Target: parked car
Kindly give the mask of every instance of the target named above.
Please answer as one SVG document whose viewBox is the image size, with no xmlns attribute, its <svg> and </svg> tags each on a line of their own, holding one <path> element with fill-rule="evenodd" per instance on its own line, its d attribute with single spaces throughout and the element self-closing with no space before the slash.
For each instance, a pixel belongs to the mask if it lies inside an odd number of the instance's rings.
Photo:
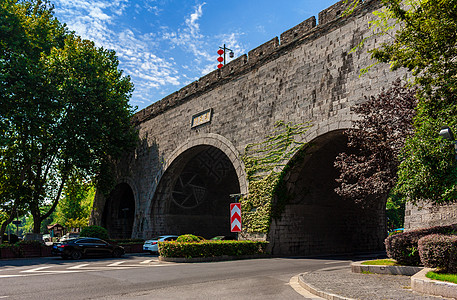
<svg viewBox="0 0 457 300">
<path fill-rule="evenodd" d="M 123 247 L 117 245 L 113 245 L 103 240 L 96 238 L 83 237 L 81 238 L 77 238 L 69 239 L 63 242 L 58 242 L 53 245 L 52 254 L 60 256 L 65 259 L 71 258 L 72 259 L 79 259 L 83 257 L 92 256 L 102 256 L 119 257 L 124 255 L 125 251 Z"/>
<path fill-rule="evenodd" d="M 143 250 L 146 251 L 150 252 L 151 254 L 159 252 L 158 251 L 158 242 L 171 241 L 173 241 L 177 239 L 179 237 L 176 235 L 164 235 L 160 236 L 157 236 L 152 238 L 152 239 L 144 241 Z"/>
<path fill-rule="evenodd" d="M 80 234 L 78 233 L 68 233 L 63 236 L 59 238 L 59 242 L 63 242 L 67 240 L 75 238 L 79 238 L 80 236 Z"/>
</svg>

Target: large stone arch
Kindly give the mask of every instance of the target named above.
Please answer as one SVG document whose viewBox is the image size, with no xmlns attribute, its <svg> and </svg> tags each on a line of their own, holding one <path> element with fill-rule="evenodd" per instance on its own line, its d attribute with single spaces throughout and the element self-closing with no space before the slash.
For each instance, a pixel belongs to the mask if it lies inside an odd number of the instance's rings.
<svg viewBox="0 0 457 300">
<path fill-rule="evenodd" d="M 348 253 L 381 250 L 386 233 L 385 212 L 385 204 L 381 203 L 375 207 L 363 207 L 348 200 L 340 198 L 334 191 L 337 184 L 335 180 L 338 176 L 338 172 L 333 165 L 336 155 L 343 151 L 347 151 L 347 139 L 342 128 L 325 132 L 315 137 L 296 154 L 297 159 L 293 160 L 289 170 L 284 179 L 290 197 L 280 219 L 273 220 L 268 237 L 273 254 L 298 255 L 308 255 L 338 253 Z M 320 129 L 316 129 L 310 134 L 316 134 Z"/>
<path fill-rule="evenodd" d="M 214 134 L 206 134 L 188 140 L 177 148 L 165 161 L 162 170 L 155 180 L 156 184 L 153 196 L 147 211 L 149 215 L 148 220 L 151 230 L 148 235 L 152 235 L 168 233 L 176 234 L 191 233 L 210 238 L 213 235 L 225 235 L 230 234 L 229 223 L 229 203 L 234 200 L 230 198 L 230 194 L 247 193 L 246 177 L 243 166 L 236 148 L 224 137 Z"/>
</svg>

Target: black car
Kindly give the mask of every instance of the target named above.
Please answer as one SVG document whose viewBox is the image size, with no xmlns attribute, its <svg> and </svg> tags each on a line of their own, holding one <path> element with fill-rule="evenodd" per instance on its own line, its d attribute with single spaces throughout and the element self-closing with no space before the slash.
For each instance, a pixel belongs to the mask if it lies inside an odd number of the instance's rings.
<svg viewBox="0 0 457 300">
<path fill-rule="evenodd" d="M 63 242 L 56 243 L 53 245 L 52 254 L 60 256 L 65 259 L 71 258 L 72 259 L 79 259 L 84 256 L 105 256 L 118 257 L 122 256 L 125 252 L 124 248 L 120 246 L 111 244 L 103 240 L 96 238 L 83 237 L 81 238 L 76 238 L 67 240 Z"/>
</svg>

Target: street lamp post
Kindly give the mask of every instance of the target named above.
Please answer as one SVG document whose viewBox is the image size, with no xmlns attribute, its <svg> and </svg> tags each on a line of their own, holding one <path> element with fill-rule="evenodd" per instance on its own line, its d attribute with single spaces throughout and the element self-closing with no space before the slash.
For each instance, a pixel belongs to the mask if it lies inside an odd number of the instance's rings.
<svg viewBox="0 0 457 300">
<path fill-rule="evenodd" d="M 216 52 L 220 55 L 217 60 L 218 60 L 219 63 L 217 67 L 220 68 L 226 64 L 226 52 L 227 50 L 231 52 L 229 52 L 229 57 L 232 58 L 234 57 L 234 51 L 226 47 L 225 43 L 223 46 L 224 47 L 219 47 L 219 50 Z M 223 58 L 222 56 L 223 54 Z"/>
<path fill-rule="evenodd" d="M 454 137 L 454 135 L 451 129 L 447 126 L 443 126 L 440 131 L 439 135 L 445 139 L 452 142 L 454 144 L 455 152 L 455 156 L 457 160 L 457 142 Z"/>
</svg>

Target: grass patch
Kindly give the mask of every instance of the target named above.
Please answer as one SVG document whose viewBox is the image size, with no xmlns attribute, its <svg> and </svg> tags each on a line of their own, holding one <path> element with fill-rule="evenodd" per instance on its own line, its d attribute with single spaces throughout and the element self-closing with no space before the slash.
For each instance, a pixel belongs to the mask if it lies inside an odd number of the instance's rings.
<svg viewBox="0 0 457 300">
<path fill-rule="evenodd" d="M 362 265 L 380 265 L 397 266 L 402 266 L 395 261 L 396 260 L 388 259 L 377 259 L 379 260 L 375 260 L 367 261 L 363 262 Z"/>
<path fill-rule="evenodd" d="M 457 284 L 457 274 L 448 274 L 433 272 L 431 271 L 426 274 L 426 277 L 431 279 L 436 280 L 445 281 Z"/>
</svg>

